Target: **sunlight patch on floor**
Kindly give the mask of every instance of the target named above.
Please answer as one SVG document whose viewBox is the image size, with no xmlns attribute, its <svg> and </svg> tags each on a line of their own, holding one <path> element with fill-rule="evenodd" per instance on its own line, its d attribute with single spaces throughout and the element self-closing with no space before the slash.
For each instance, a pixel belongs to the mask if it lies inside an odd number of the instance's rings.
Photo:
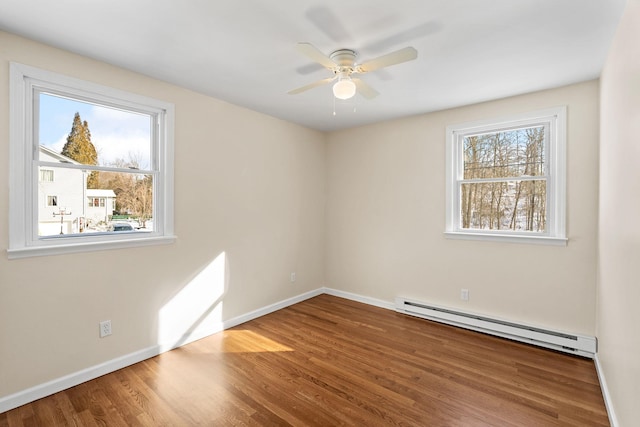
<svg viewBox="0 0 640 427">
<path fill-rule="evenodd" d="M 228 330 L 221 333 L 221 338 L 219 342 L 219 351 L 227 353 L 265 352 L 287 352 L 295 350 L 252 331 L 246 330 Z"/>
</svg>

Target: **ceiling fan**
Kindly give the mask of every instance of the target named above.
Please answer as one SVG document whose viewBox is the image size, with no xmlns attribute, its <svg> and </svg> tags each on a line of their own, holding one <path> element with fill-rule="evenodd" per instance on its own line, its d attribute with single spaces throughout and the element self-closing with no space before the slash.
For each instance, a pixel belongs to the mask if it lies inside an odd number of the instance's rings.
<svg viewBox="0 0 640 427">
<path fill-rule="evenodd" d="M 417 51 L 412 47 L 407 47 L 381 56 L 361 64 L 356 63 L 357 52 L 350 49 L 338 49 L 327 56 L 310 43 L 301 42 L 296 45 L 297 51 L 326 68 L 335 75 L 287 92 L 294 95 L 337 80 L 333 87 L 333 93 L 336 98 L 345 100 L 354 96 L 356 91 L 366 98 L 371 99 L 377 96 L 378 92 L 362 80 L 353 76 L 377 70 L 381 68 L 417 59 Z"/>
</svg>

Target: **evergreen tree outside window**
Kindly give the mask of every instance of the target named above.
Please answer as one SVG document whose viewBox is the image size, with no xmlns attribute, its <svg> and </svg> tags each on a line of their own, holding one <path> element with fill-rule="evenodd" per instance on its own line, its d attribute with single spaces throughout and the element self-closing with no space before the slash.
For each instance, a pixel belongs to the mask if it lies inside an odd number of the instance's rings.
<svg viewBox="0 0 640 427">
<path fill-rule="evenodd" d="M 87 121 L 82 121 L 79 113 L 76 112 L 73 119 L 73 123 L 71 129 L 61 153 L 62 155 L 77 161 L 82 164 L 93 165 L 98 165 L 98 155 L 95 147 L 91 141 L 91 135 Z M 98 175 L 98 171 L 91 171 L 87 179 L 87 188 L 95 189 L 99 188 Z M 39 118 L 43 120 L 42 113 Z"/>
</svg>

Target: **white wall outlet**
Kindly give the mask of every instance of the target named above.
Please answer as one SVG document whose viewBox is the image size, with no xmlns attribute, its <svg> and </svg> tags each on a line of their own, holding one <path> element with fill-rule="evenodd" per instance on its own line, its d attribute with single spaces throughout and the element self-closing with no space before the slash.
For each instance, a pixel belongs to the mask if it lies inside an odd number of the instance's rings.
<svg viewBox="0 0 640 427">
<path fill-rule="evenodd" d="M 100 337 L 103 338 L 112 334 L 112 328 L 110 319 L 99 323 L 100 333 Z"/>
<path fill-rule="evenodd" d="M 296 273 L 294 272 L 293 271 L 290 275 L 290 280 L 292 283 L 296 281 Z"/>
<path fill-rule="evenodd" d="M 460 298 L 460 299 L 464 301 L 468 301 L 469 299 L 469 290 L 467 289 L 461 289 Z"/>
</svg>

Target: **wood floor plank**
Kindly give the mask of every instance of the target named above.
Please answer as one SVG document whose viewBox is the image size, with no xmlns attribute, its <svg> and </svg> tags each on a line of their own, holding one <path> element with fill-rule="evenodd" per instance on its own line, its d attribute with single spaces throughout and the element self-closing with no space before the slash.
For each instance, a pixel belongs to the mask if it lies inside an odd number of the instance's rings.
<svg viewBox="0 0 640 427">
<path fill-rule="evenodd" d="M 609 426 L 608 420 L 593 361 L 428 321 L 329 295 L 321 295 L 48 397 L 0 415 L 0 427 L 49 426 L 336 426 Z"/>
</svg>

